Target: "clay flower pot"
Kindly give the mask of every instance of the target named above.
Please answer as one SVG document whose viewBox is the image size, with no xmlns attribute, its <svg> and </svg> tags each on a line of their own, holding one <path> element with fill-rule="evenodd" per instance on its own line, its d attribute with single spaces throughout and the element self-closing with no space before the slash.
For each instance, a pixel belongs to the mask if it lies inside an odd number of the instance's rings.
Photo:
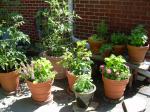
<svg viewBox="0 0 150 112">
<path fill-rule="evenodd" d="M 4 73 L 0 73 L 0 82 L 3 89 L 7 92 L 12 92 L 16 91 L 19 85 L 19 76 L 17 71 L 12 71 L 14 72 Z"/>
<path fill-rule="evenodd" d="M 104 92 L 106 97 L 114 100 L 119 99 L 124 95 L 124 92 L 126 88 L 127 83 L 128 85 L 129 79 L 125 80 L 118 81 L 116 80 L 112 80 L 107 78 L 102 75 L 102 77 L 104 85 Z"/>
<path fill-rule="evenodd" d="M 48 56 L 46 52 L 43 52 L 42 55 L 43 56 L 46 58 L 52 63 L 54 71 L 56 71 L 57 72 L 55 78 L 56 79 L 62 79 L 66 78 L 66 73 L 65 75 L 66 69 L 60 64 L 58 63 L 63 59 L 60 57 Z"/>
<path fill-rule="evenodd" d="M 110 50 L 106 50 L 102 55 L 102 58 L 105 59 L 105 58 L 110 56 L 111 52 Z"/>
<path fill-rule="evenodd" d="M 137 47 L 129 45 L 127 45 L 129 58 L 130 61 L 135 64 L 139 64 L 144 61 L 145 57 L 146 54 L 149 48 L 149 45 L 141 47 Z"/>
<path fill-rule="evenodd" d="M 35 101 L 40 102 L 49 102 L 53 100 L 53 97 L 51 93 L 51 89 L 53 82 L 54 81 L 49 80 L 49 81 L 41 83 L 36 83 L 36 84 L 29 81 L 26 81 L 28 86 L 30 90 L 32 95 L 32 99 Z"/>
<path fill-rule="evenodd" d="M 100 47 L 106 42 L 105 40 L 97 41 L 92 40 L 94 39 L 88 38 L 88 41 L 90 45 L 90 48 L 93 54 L 98 54 L 99 52 Z"/>
<path fill-rule="evenodd" d="M 117 55 L 121 55 L 125 52 L 126 46 L 124 45 L 114 45 L 113 48 L 114 54 Z"/>
<path fill-rule="evenodd" d="M 93 98 L 94 94 L 95 90 L 96 92 L 96 87 L 97 86 L 93 85 L 93 90 L 92 90 L 87 93 L 81 93 L 74 91 L 76 98 L 76 102 L 78 107 L 83 108 L 87 108 L 90 104 Z"/>
<path fill-rule="evenodd" d="M 72 92 L 73 90 L 73 86 L 78 77 L 74 75 L 74 74 L 69 71 L 66 71 L 67 78 L 68 80 L 69 88 Z"/>
</svg>

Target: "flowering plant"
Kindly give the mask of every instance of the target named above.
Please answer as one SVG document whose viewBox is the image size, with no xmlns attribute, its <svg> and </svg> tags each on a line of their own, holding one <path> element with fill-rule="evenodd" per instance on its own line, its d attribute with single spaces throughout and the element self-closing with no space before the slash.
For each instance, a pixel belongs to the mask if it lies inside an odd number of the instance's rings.
<svg viewBox="0 0 150 112">
<path fill-rule="evenodd" d="M 48 60 L 45 59 L 47 58 L 42 58 L 35 60 L 31 61 L 31 62 L 30 66 L 29 64 L 26 65 L 22 64 L 21 72 L 22 76 L 23 79 L 31 81 L 34 83 L 38 83 L 43 82 L 50 80 L 53 80 L 55 76 L 55 72 L 51 70 L 53 69 L 53 67 L 50 61 Z"/>
<path fill-rule="evenodd" d="M 106 58 L 105 59 L 105 64 L 107 65 L 101 65 L 100 68 L 102 72 L 102 75 L 107 78 L 109 79 L 116 80 L 124 80 L 129 78 L 131 74 L 129 68 L 125 63 L 126 62 L 124 58 L 121 56 L 116 56 L 112 54 L 110 57 Z"/>
</svg>

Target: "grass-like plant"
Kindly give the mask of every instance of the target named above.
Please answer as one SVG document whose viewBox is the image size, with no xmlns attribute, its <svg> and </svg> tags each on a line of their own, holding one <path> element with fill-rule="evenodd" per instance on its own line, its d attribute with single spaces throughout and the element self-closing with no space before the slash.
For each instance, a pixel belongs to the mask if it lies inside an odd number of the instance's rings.
<svg viewBox="0 0 150 112">
<path fill-rule="evenodd" d="M 127 36 L 123 33 L 113 33 L 111 36 L 111 40 L 112 44 L 117 45 L 125 45 L 127 41 Z"/>
</svg>

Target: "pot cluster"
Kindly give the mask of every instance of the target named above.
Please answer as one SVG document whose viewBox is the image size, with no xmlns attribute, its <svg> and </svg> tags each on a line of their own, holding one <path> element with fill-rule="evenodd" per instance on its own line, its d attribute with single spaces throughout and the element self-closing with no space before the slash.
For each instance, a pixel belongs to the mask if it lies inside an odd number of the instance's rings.
<svg viewBox="0 0 150 112">
<path fill-rule="evenodd" d="M 92 35 L 88 40 L 90 45 L 90 48 L 93 54 L 96 55 L 100 55 L 102 58 L 103 60 L 105 57 L 109 57 L 111 53 L 115 54 L 116 55 L 124 55 L 127 57 L 129 57 L 129 61 L 134 64 L 139 64 L 143 62 L 145 58 L 145 56 L 149 48 L 148 42 L 148 38 L 146 30 L 145 30 L 143 25 L 139 25 L 134 28 L 128 36 L 123 33 L 117 32 L 113 33 L 110 37 L 112 38 L 107 38 L 109 37 L 108 34 L 108 26 L 105 21 L 102 21 L 98 26 L 97 30 L 97 34 Z M 100 33 L 104 34 L 102 38 L 102 35 L 99 35 Z M 105 32 L 105 33 L 102 32 L 106 31 Z"/>
</svg>

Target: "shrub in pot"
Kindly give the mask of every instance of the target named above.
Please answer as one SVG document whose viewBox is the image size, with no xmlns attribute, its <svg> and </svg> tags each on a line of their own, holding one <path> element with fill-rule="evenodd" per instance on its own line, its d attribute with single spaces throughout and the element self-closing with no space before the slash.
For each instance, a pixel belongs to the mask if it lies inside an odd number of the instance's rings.
<svg viewBox="0 0 150 112">
<path fill-rule="evenodd" d="M 0 82 L 2 87 L 5 91 L 9 93 L 12 92 L 16 91 L 18 87 L 19 83 L 18 67 L 19 69 L 22 62 L 26 62 L 26 57 L 23 52 L 21 52 L 18 48 L 18 43 L 21 42 L 23 43 L 26 42 L 30 43 L 29 42 L 28 36 L 26 35 L 22 32 L 18 30 L 18 27 L 23 24 L 23 17 L 21 15 L 17 14 L 12 14 L 11 18 L 9 19 L 12 21 L 5 21 L 11 23 L 11 25 L 6 25 L 5 23 L 0 25 L 0 38 L 1 36 L 0 41 Z M 7 38 L 3 38 L 6 32 L 8 33 L 8 37 Z"/>
<path fill-rule="evenodd" d="M 107 38 L 106 38 L 108 31 L 108 27 L 105 21 L 103 20 L 98 24 L 97 29 L 97 34 L 92 35 L 89 39 L 88 37 L 88 41 L 90 45 L 90 50 L 91 48 L 92 53 L 97 54 L 98 54 L 99 50 L 99 49 L 102 45 L 103 44 L 106 42 Z"/>
<path fill-rule="evenodd" d="M 129 78 L 131 74 L 130 73 L 129 67 L 127 66 L 126 66 L 125 62 L 126 62 L 124 58 L 121 56 L 116 56 L 112 54 L 110 57 L 106 58 L 105 59 L 105 65 L 102 65 L 100 68 L 102 72 L 102 77 L 104 85 L 104 88 L 105 96 L 111 99 L 118 99 L 122 97 L 124 93 L 127 83 L 128 85 Z"/>
<path fill-rule="evenodd" d="M 67 47 L 66 51 L 63 56 L 63 60 L 60 62 L 67 70 L 67 76 L 69 85 L 69 89 L 72 90 L 73 85 L 78 77 L 79 76 L 84 74 L 85 75 L 91 75 L 91 66 L 92 62 L 90 58 L 92 55 L 91 51 L 89 51 L 86 47 L 86 41 L 78 41 L 78 43 L 77 41 L 72 49 L 68 49 Z"/>
<path fill-rule="evenodd" d="M 128 49 L 128 53 L 130 61 L 135 64 L 139 64 L 144 61 L 147 50 L 148 52 L 149 46 L 147 43 L 148 39 L 146 31 L 143 26 L 144 25 L 139 25 L 133 29 L 131 33 L 131 37 L 130 35 L 129 40 L 127 47 Z"/>
<path fill-rule="evenodd" d="M 112 50 L 112 44 L 103 44 L 101 48 L 100 47 L 99 52 L 103 59 L 110 56 L 110 54 Z"/>
<path fill-rule="evenodd" d="M 56 73 L 52 70 L 53 68 L 53 67 L 50 61 L 45 58 L 39 58 L 41 59 L 33 60 L 32 59 L 31 64 L 27 64 L 27 65 L 22 64 L 22 68 L 20 72 L 21 72 L 22 75 L 21 75 L 23 79 L 25 79 L 30 90 L 32 94 L 32 99 L 38 102 L 48 102 L 53 100 L 53 95 L 52 97 L 51 89 L 54 79 Z"/>
<path fill-rule="evenodd" d="M 94 95 L 95 90 L 96 92 L 96 87 L 92 82 L 91 77 L 87 75 L 81 75 L 76 81 L 73 87 L 76 98 L 76 102 L 78 107 L 83 108 L 87 108 L 90 104 Z"/>
<path fill-rule="evenodd" d="M 47 35 L 43 37 L 42 44 L 46 52 L 44 52 L 44 56 L 51 61 L 53 66 L 54 66 L 54 70 L 57 71 L 56 78 L 57 79 L 62 79 L 66 77 L 65 74 L 65 69 L 58 63 L 61 59 L 62 61 L 62 56 L 64 52 L 64 47 L 70 47 L 72 42 L 71 41 L 70 37 L 72 29 L 72 27 L 70 23 L 70 21 L 74 18 L 78 17 L 75 13 L 68 11 L 69 7 L 68 3 L 64 0 L 61 1 L 61 2 L 58 0 L 45 0 L 46 3 L 48 3 L 50 8 L 48 8 L 49 10 L 45 16 L 48 18 L 48 26 L 50 29 L 50 30 Z"/>
<path fill-rule="evenodd" d="M 111 36 L 111 41 L 113 45 L 113 50 L 115 55 L 120 55 L 124 53 L 125 52 L 126 44 L 127 40 L 126 42 L 127 39 L 124 33 L 113 33 Z"/>
</svg>

